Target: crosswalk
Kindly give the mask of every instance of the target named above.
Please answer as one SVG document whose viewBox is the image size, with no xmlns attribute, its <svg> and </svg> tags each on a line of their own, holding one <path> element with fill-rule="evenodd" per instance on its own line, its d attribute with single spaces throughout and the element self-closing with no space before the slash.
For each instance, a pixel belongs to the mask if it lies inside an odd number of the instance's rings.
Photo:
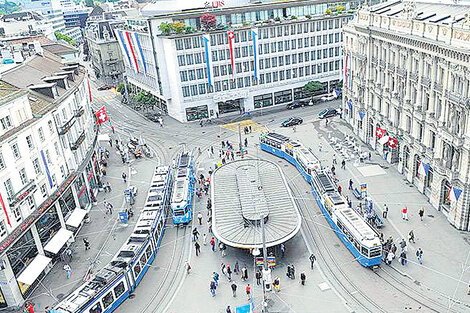
<svg viewBox="0 0 470 313">
<path fill-rule="evenodd" d="M 117 96 L 113 94 L 110 95 L 107 95 L 95 97 L 95 100 L 99 102 L 103 102 L 111 100 L 115 98 Z"/>
<path fill-rule="evenodd" d="M 245 120 L 238 122 L 236 122 L 225 124 L 221 127 L 231 130 L 238 133 L 238 128 L 240 124 L 241 131 L 243 131 L 244 127 L 251 127 L 251 131 L 254 132 L 260 132 L 260 133 L 268 131 L 267 127 L 254 121 L 250 119 L 246 120 Z"/>
</svg>

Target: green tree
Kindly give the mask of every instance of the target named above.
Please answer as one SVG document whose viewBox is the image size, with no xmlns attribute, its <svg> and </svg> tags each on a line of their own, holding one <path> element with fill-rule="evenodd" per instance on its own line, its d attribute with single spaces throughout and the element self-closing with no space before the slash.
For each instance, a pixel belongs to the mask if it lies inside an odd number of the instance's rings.
<svg viewBox="0 0 470 313">
<path fill-rule="evenodd" d="M 65 41 L 69 44 L 73 46 L 77 45 L 76 44 L 76 41 L 72 39 L 72 38 L 67 35 L 61 33 L 57 31 L 54 34 L 57 40 L 63 40 Z"/>
<path fill-rule="evenodd" d="M 324 86 L 321 82 L 317 81 L 311 81 L 304 85 L 302 88 L 303 93 L 307 96 L 312 96 L 320 94 L 324 92 L 325 90 Z"/>
<path fill-rule="evenodd" d="M 142 108 L 146 110 L 153 108 L 156 103 L 156 99 L 153 95 L 149 93 L 144 91 L 140 91 L 135 95 L 133 99 L 135 104 Z"/>
</svg>

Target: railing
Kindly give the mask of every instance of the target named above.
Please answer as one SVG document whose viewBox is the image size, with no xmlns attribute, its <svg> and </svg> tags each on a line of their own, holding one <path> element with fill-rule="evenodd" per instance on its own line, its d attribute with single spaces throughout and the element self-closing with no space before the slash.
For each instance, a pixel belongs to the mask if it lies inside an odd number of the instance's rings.
<svg viewBox="0 0 470 313">
<path fill-rule="evenodd" d="M 443 88 L 442 84 L 440 84 L 436 82 L 434 82 L 434 88 L 437 92 L 438 91 L 442 92 Z"/>
<path fill-rule="evenodd" d="M 429 78 L 425 77 L 422 76 L 421 79 L 421 85 L 422 85 L 429 88 L 431 84 L 431 80 Z"/>
<path fill-rule="evenodd" d="M 76 118 L 77 118 L 81 117 L 84 113 L 84 109 L 82 105 L 81 107 L 79 107 L 76 111 L 75 109 L 75 114 L 74 114 Z"/>
<path fill-rule="evenodd" d="M 63 126 L 59 127 L 59 134 L 62 135 L 66 134 L 71 128 L 73 125 L 75 121 L 74 116 L 68 120 Z"/>
<path fill-rule="evenodd" d="M 398 68 L 397 73 L 399 75 L 405 77 L 407 73 L 406 69 L 402 68 Z"/>
<path fill-rule="evenodd" d="M 415 82 L 417 82 L 418 78 L 418 74 L 416 73 L 410 73 L 409 77 L 411 78 L 409 79 Z"/>
<path fill-rule="evenodd" d="M 85 135 L 85 130 L 83 130 L 79 137 L 77 139 L 71 146 L 71 150 L 77 150 L 80 145 L 84 142 L 86 136 Z"/>
</svg>

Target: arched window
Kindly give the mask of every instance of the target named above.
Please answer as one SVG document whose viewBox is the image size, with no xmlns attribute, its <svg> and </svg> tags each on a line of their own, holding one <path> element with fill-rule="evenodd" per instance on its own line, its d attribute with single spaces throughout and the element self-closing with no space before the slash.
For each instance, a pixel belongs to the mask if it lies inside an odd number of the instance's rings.
<svg viewBox="0 0 470 313">
<path fill-rule="evenodd" d="M 444 179 L 442 182 L 441 187 L 441 206 L 444 210 L 449 211 L 450 209 L 450 205 L 451 203 L 449 195 L 452 186 L 448 180 Z"/>
<path fill-rule="evenodd" d="M 416 154 L 414 158 L 414 166 L 413 171 L 414 169 L 414 173 L 413 177 L 419 177 L 419 166 L 421 161 L 419 156 Z"/>
</svg>

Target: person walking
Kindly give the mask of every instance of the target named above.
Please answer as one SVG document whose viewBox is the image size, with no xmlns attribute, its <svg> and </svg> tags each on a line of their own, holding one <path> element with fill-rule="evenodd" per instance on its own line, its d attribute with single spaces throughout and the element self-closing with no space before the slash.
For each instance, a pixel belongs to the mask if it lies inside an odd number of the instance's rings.
<svg viewBox="0 0 470 313">
<path fill-rule="evenodd" d="M 248 140 L 246 137 L 244 141 L 245 148 L 247 148 L 248 144 Z"/>
<path fill-rule="evenodd" d="M 212 277 L 214 281 L 216 286 L 220 285 L 219 284 L 219 274 L 217 272 L 213 272 L 213 273 Z"/>
<path fill-rule="evenodd" d="M 106 205 L 107 209 L 107 213 L 110 212 L 108 213 L 112 215 L 113 211 L 113 206 L 112 204 L 108 202 Z"/>
<path fill-rule="evenodd" d="M 222 241 L 219 245 L 219 249 L 221 252 L 221 257 L 223 257 L 227 254 L 225 253 L 226 247 L 225 245 Z"/>
<path fill-rule="evenodd" d="M 187 274 L 189 275 L 191 268 L 191 267 L 188 260 L 186 260 L 185 263 L 185 269 Z"/>
<path fill-rule="evenodd" d="M 236 261 L 234 267 L 234 273 L 238 275 L 239 271 L 240 273 L 239 265 L 238 261 Z"/>
<path fill-rule="evenodd" d="M 90 243 L 87 238 L 83 238 L 83 241 L 85 246 L 85 250 L 89 250 L 90 248 Z"/>
<path fill-rule="evenodd" d="M 402 209 L 402 219 L 408 221 L 407 212 L 408 211 L 406 206 L 405 205 Z"/>
<path fill-rule="evenodd" d="M 408 240 L 411 244 L 411 242 L 415 243 L 415 238 L 413 230 L 410 230 L 409 234 L 408 235 Z"/>
<path fill-rule="evenodd" d="M 343 159 L 341 165 L 341 167 L 344 171 L 345 169 L 346 161 Z"/>
<path fill-rule="evenodd" d="M 400 258 L 402 266 L 405 266 L 407 262 L 407 258 L 406 253 L 405 251 L 402 251 L 400 255 Z"/>
<path fill-rule="evenodd" d="M 236 297 L 236 294 L 237 286 L 235 282 L 232 282 L 231 286 L 232 292 L 233 297 Z"/>
<path fill-rule="evenodd" d="M 316 260 L 316 256 L 313 254 L 311 254 L 309 258 L 311 266 L 312 271 L 313 270 L 314 264 Z"/>
<path fill-rule="evenodd" d="M 226 313 L 232 313 L 230 306 L 227 306 L 226 311 Z"/>
<path fill-rule="evenodd" d="M 351 178 L 349 181 L 349 190 L 353 190 L 353 181 Z"/>
<path fill-rule="evenodd" d="M 419 210 L 419 215 L 422 222 L 423 220 L 425 210 L 424 206 L 420 208 L 422 209 Z"/>
<path fill-rule="evenodd" d="M 336 169 L 334 165 L 333 165 L 330 170 L 331 170 L 332 175 L 335 176 L 336 174 L 335 173 L 335 169 Z"/>
<path fill-rule="evenodd" d="M 244 266 L 241 270 L 242 275 L 241 279 L 244 281 L 246 281 L 248 278 L 248 272 L 246 267 Z"/>
<path fill-rule="evenodd" d="M 286 276 L 290 278 L 291 278 L 292 274 L 292 270 L 290 265 L 288 265 L 287 268 Z"/>
<path fill-rule="evenodd" d="M 278 292 L 280 291 L 280 279 L 278 276 L 274 281 L 274 283 L 273 281 L 275 291 Z"/>
<path fill-rule="evenodd" d="M 199 233 L 196 227 L 195 227 L 192 232 L 193 237 L 193 241 L 199 240 L 198 239 L 198 237 Z"/>
<path fill-rule="evenodd" d="M 201 212 L 199 212 L 197 216 L 199 223 L 199 225 L 202 225 L 202 219 L 203 217 Z"/>
<path fill-rule="evenodd" d="M 210 284 L 210 291 L 213 297 L 215 297 L 216 293 L 216 286 L 214 281 L 211 281 Z"/>
<path fill-rule="evenodd" d="M 318 148 L 319 148 L 319 152 L 322 152 L 322 144 L 320 141 Z"/>
<path fill-rule="evenodd" d="M 127 175 L 124 171 L 122 174 L 122 178 L 124 183 L 127 183 Z"/>
<path fill-rule="evenodd" d="M 390 265 L 391 265 L 392 262 L 395 257 L 394 253 L 390 250 L 387 255 L 387 264 Z"/>
<path fill-rule="evenodd" d="M 339 194 L 341 195 L 342 189 L 341 185 L 338 184 L 338 188 L 337 189 Z"/>
<path fill-rule="evenodd" d="M 384 203 L 383 214 L 383 218 L 387 218 L 388 213 L 388 209 L 389 210 L 387 205 L 385 204 Z"/>
<path fill-rule="evenodd" d="M 211 237 L 210 242 L 212 249 L 213 252 L 217 251 L 215 249 L 215 238 L 213 237 Z"/>
<path fill-rule="evenodd" d="M 302 272 L 300 276 L 301 283 L 304 287 L 306 279 L 306 274 Z"/>
<path fill-rule="evenodd" d="M 248 300 L 249 302 L 251 299 L 251 287 L 249 283 L 246 287 L 246 292 Z"/>
<path fill-rule="evenodd" d="M 227 264 L 226 268 L 228 277 L 230 282 L 231 280 L 232 282 L 232 269 L 231 269 L 229 264 Z"/>
<path fill-rule="evenodd" d="M 261 285 L 261 278 L 262 276 L 260 271 L 256 271 L 255 275 L 256 279 L 256 281 L 257 285 Z"/>
<path fill-rule="evenodd" d="M 333 157 L 332 164 L 335 164 L 333 165 L 337 164 L 336 155 L 337 154 L 333 154 Z"/>
<path fill-rule="evenodd" d="M 405 239 L 401 239 L 403 240 L 400 242 L 401 251 L 405 251 L 407 249 L 406 247 L 407 245 Z"/>
<path fill-rule="evenodd" d="M 200 252 L 200 244 L 196 241 L 194 245 L 195 247 L 196 252 L 196 256 L 199 256 Z"/>
<path fill-rule="evenodd" d="M 204 232 L 203 237 L 203 245 L 206 246 L 207 242 L 207 236 Z"/>
<path fill-rule="evenodd" d="M 280 247 L 282 258 L 284 258 L 285 254 L 286 247 L 285 246 L 282 242 L 280 246 Z"/>
<path fill-rule="evenodd" d="M 418 248 L 418 251 L 417 249 L 416 254 L 419 264 L 422 264 L 422 260 L 423 252 L 421 248 Z"/>
<path fill-rule="evenodd" d="M 70 279 L 72 272 L 72 270 L 69 264 L 65 264 L 63 267 L 64 270 L 66 274 L 66 278 L 67 280 Z"/>
</svg>

